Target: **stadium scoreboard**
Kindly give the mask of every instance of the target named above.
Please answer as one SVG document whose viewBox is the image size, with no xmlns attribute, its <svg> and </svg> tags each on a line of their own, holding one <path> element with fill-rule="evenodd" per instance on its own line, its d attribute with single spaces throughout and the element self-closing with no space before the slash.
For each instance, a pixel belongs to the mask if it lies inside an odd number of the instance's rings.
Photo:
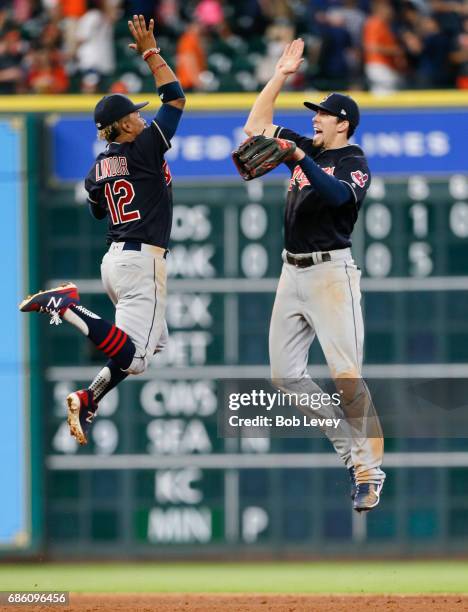
<svg viewBox="0 0 468 612">
<path fill-rule="evenodd" d="M 218 180 L 175 185 L 174 225 L 169 259 L 167 318 L 170 329 L 170 344 L 143 376 L 130 378 L 102 401 L 87 447 L 79 448 L 68 433 L 63 400 L 70 391 L 87 385 L 101 364 L 101 356 L 69 326 L 40 326 L 46 353 L 44 406 L 48 475 L 47 518 L 51 547 L 76 551 L 129 549 L 143 554 L 189 547 L 235 545 L 269 546 L 285 541 L 299 549 L 315 542 L 348 540 L 354 536 L 345 472 L 332 457 L 327 470 L 314 469 L 306 453 L 327 453 L 327 440 L 219 439 L 216 420 L 220 408 L 219 381 L 224 378 L 268 377 L 268 325 L 277 282 L 281 270 L 282 218 L 287 182 L 222 182 Z M 468 324 L 466 316 L 468 277 L 464 275 L 468 256 L 468 177 L 456 174 L 442 177 L 413 176 L 405 178 L 375 177 L 355 230 L 354 255 L 363 272 L 366 364 L 387 365 L 468 361 Z M 80 190 L 47 184 L 41 193 L 41 245 L 46 283 L 76 279 L 85 305 L 110 319 L 114 314 L 98 277 L 100 260 L 105 251 L 105 227 L 86 215 Z M 368 537 L 376 542 L 395 536 L 401 516 L 395 500 L 400 493 L 390 487 L 379 517 L 369 517 Z M 422 498 L 414 503 L 407 522 L 409 536 L 418 531 L 411 516 L 418 512 L 427 523 L 427 537 L 434 537 L 437 521 Z M 317 504 L 316 493 L 324 488 L 331 469 L 335 485 L 325 514 Z M 311 365 L 324 364 L 317 342 L 311 351 Z"/>
</svg>

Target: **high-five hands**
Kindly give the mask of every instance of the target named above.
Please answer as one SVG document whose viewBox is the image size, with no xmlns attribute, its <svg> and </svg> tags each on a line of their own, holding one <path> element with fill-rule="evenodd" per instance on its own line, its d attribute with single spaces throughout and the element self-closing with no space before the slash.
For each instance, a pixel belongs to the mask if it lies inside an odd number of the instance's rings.
<svg viewBox="0 0 468 612">
<path fill-rule="evenodd" d="M 144 15 L 133 15 L 133 21 L 128 21 L 129 30 L 136 42 L 129 44 L 129 48 L 133 49 L 142 55 L 147 49 L 157 48 L 156 40 L 153 33 L 154 25 L 154 19 L 150 19 L 148 29 L 146 26 Z"/>
<path fill-rule="evenodd" d="M 305 59 L 302 57 L 304 49 L 304 43 L 303 39 L 299 38 L 287 45 L 276 65 L 276 72 L 285 76 L 296 73 Z"/>
</svg>

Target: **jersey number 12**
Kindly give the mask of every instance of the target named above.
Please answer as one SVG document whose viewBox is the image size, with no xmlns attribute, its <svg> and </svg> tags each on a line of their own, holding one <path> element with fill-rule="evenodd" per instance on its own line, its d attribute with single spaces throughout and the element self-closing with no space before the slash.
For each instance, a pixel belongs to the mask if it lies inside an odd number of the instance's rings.
<svg viewBox="0 0 468 612">
<path fill-rule="evenodd" d="M 105 195 L 113 225 L 121 224 L 140 219 L 140 214 L 139 210 L 125 212 L 125 207 L 133 201 L 135 194 L 132 184 L 123 178 L 114 182 L 112 187 L 110 183 L 105 183 Z M 118 199 L 115 201 L 114 196 Z"/>
</svg>

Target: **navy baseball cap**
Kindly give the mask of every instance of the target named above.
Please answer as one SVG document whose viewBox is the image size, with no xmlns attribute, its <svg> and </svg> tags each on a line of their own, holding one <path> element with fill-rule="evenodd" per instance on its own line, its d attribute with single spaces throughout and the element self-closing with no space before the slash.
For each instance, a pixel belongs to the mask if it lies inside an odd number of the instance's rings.
<svg viewBox="0 0 468 612">
<path fill-rule="evenodd" d="M 102 129 L 106 127 L 125 116 L 131 113 L 139 110 L 150 103 L 146 102 L 135 104 L 126 96 L 122 94 L 111 94 L 102 98 L 97 104 L 94 111 L 94 117 L 95 123 L 98 129 Z"/>
<path fill-rule="evenodd" d="M 357 103 L 350 97 L 346 95 L 337 93 L 331 93 L 318 104 L 310 102 L 304 102 L 304 105 L 308 108 L 316 112 L 321 110 L 338 117 L 349 121 L 350 125 L 355 128 L 358 126 L 360 119 L 360 113 Z"/>
</svg>

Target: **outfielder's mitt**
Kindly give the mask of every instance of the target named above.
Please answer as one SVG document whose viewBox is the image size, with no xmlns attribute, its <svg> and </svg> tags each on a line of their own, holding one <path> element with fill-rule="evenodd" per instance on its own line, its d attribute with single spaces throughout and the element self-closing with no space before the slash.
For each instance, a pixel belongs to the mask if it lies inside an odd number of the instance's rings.
<svg viewBox="0 0 468 612">
<path fill-rule="evenodd" d="M 269 172 L 285 161 L 290 160 L 296 149 L 296 145 L 293 141 L 277 138 L 269 138 L 262 135 L 258 135 L 249 138 L 242 143 L 232 154 L 233 160 L 242 178 L 247 181 L 261 176 Z"/>
</svg>

